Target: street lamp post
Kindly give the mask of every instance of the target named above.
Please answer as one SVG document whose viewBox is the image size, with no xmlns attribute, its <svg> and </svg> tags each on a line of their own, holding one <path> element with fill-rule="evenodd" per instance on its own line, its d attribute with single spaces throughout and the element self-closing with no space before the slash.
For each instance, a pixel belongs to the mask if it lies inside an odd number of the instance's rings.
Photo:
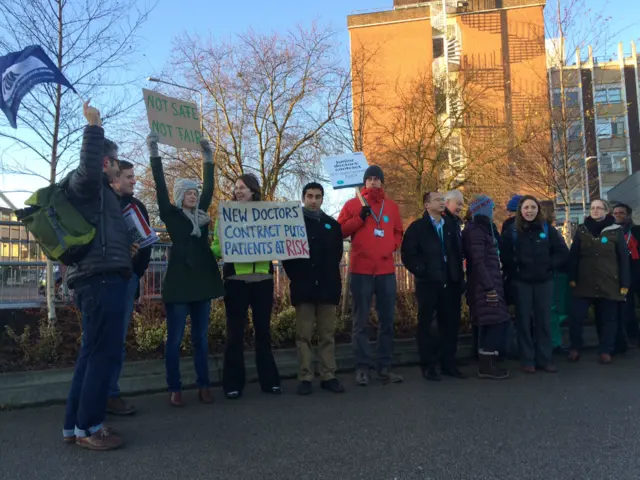
<svg viewBox="0 0 640 480">
<path fill-rule="evenodd" d="M 189 87 L 165 81 L 156 77 L 148 77 L 147 79 L 149 82 L 160 83 L 191 91 L 197 93 L 200 99 L 200 120 L 201 134 L 204 138 L 203 117 L 203 95 L 199 90 Z"/>
</svg>

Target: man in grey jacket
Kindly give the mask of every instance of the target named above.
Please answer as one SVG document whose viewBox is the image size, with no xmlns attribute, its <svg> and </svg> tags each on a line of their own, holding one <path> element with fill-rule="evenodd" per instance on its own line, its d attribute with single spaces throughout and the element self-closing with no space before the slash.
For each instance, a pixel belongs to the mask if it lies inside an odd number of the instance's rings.
<svg viewBox="0 0 640 480">
<path fill-rule="evenodd" d="M 86 255 L 68 269 L 67 282 L 74 291 L 76 303 L 82 314 L 82 341 L 70 392 L 68 396 L 63 434 L 64 441 L 92 450 L 111 450 L 121 446 L 122 440 L 111 431 L 103 426 L 110 377 L 114 365 L 122 354 L 122 342 L 124 325 L 125 305 L 123 301 L 132 271 L 131 252 L 132 242 L 122 215 L 119 199 L 110 186 L 110 182 L 118 172 L 118 153 L 116 144 L 105 139 L 99 111 L 86 102 L 84 106 L 84 115 L 88 122 L 84 132 L 79 165 L 62 182 L 70 202 L 96 229 L 96 235 Z"/>
</svg>

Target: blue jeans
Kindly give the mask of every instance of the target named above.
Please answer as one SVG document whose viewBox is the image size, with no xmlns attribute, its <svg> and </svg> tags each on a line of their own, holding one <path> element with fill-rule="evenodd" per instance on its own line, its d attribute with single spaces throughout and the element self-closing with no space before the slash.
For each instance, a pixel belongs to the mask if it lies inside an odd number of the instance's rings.
<svg viewBox="0 0 640 480">
<path fill-rule="evenodd" d="M 211 300 L 197 302 L 185 303 L 169 303 L 165 304 L 167 320 L 167 341 L 165 351 L 165 362 L 168 390 L 172 392 L 179 392 L 182 388 L 180 370 L 179 366 L 181 345 L 183 339 L 187 316 L 191 317 L 191 338 L 194 350 L 194 364 L 197 377 L 196 383 L 198 388 L 206 388 L 210 386 L 208 367 L 208 328 L 211 306 Z"/>
<path fill-rule="evenodd" d="M 394 319 L 397 290 L 395 274 L 377 276 L 357 274 L 351 274 L 351 291 L 353 299 L 353 325 L 352 340 L 357 369 L 367 370 L 377 366 L 378 370 L 391 367 L 392 361 L 394 330 Z M 369 340 L 369 330 L 368 326 L 371 304 L 374 294 L 376 299 L 376 309 L 378 316 L 378 330 L 377 365 L 373 362 Z"/>
<path fill-rule="evenodd" d="M 110 376 L 113 371 L 113 366 L 121 357 L 123 332 L 124 305 L 123 301 L 129 281 L 117 273 L 97 275 L 75 286 L 74 293 L 77 305 L 82 314 L 82 339 L 71 388 L 67 401 L 63 435 L 67 437 L 74 435 L 80 437 L 88 436 L 101 429 L 104 420 Z"/>
<path fill-rule="evenodd" d="M 131 320 L 134 308 L 135 298 L 140 281 L 140 277 L 134 273 L 128 283 L 125 298 L 125 312 L 123 320 L 124 329 L 122 343 L 122 355 L 119 362 L 114 365 L 114 371 L 111 377 L 109 388 L 109 397 L 117 397 L 120 395 L 119 380 L 122 370 L 126 351 L 126 340 L 129 324 Z"/>
</svg>

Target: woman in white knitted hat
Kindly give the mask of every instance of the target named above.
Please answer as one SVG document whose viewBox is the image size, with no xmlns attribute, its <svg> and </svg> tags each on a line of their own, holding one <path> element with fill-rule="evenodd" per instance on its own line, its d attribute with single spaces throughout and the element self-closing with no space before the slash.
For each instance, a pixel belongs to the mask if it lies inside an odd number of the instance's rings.
<svg viewBox="0 0 640 480">
<path fill-rule="evenodd" d="M 204 166 L 203 171 L 204 188 L 200 194 L 199 183 L 190 179 L 177 179 L 173 191 L 174 204 L 170 202 L 168 191 L 158 150 L 158 135 L 152 132 L 147 139 L 161 220 L 165 224 L 172 243 L 167 269 L 163 284 L 162 295 L 167 315 L 167 340 L 165 352 L 165 361 L 170 402 L 174 406 L 183 406 L 182 389 L 179 366 L 181 345 L 188 315 L 191 320 L 191 338 L 194 350 L 194 361 L 200 402 L 211 403 L 213 399 L 211 394 L 208 367 L 208 328 L 211 305 L 211 300 L 223 296 L 224 292 L 219 270 L 208 243 L 208 230 L 211 223 L 207 212 L 212 200 L 214 184 L 214 169 L 212 152 L 207 141 L 201 141 Z"/>
</svg>

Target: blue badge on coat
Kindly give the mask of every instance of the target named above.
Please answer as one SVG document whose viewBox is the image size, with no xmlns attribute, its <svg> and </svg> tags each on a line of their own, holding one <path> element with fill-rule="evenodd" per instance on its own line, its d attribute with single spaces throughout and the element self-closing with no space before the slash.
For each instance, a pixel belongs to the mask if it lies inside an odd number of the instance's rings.
<svg viewBox="0 0 640 480">
<path fill-rule="evenodd" d="M 330 224 L 326 223 L 325 222 L 324 227 L 328 230 L 330 230 L 332 228 Z"/>
<path fill-rule="evenodd" d="M 543 232 L 539 234 L 539 237 L 542 239 L 546 239 L 547 237 L 547 235 Z"/>
<path fill-rule="evenodd" d="M 604 244 L 608 243 L 608 239 L 607 237 L 603 237 L 601 240 L 601 243 Z"/>
<path fill-rule="evenodd" d="M 389 217 L 385 215 L 383 218 L 383 221 L 386 223 L 390 222 L 389 221 Z"/>
</svg>

